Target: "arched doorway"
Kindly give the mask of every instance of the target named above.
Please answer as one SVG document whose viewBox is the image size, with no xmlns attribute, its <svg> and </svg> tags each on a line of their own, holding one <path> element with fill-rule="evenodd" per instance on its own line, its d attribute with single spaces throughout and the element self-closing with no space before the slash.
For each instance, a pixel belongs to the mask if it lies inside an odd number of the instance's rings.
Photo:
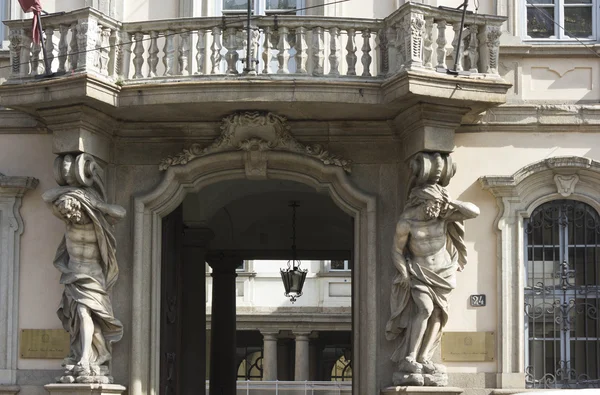
<svg viewBox="0 0 600 395">
<path fill-rule="evenodd" d="M 376 206 L 374 198 L 357 189 L 341 167 L 329 165 L 311 155 L 276 150 L 256 151 L 232 150 L 199 157 L 181 166 L 169 167 L 161 183 L 152 192 L 134 198 L 134 263 L 133 304 L 140 307 L 133 311 L 132 330 L 132 368 L 130 388 L 131 394 L 158 393 L 160 376 L 160 330 L 161 242 L 162 219 L 177 208 L 189 193 L 196 193 L 213 184 L 233 180 L 252 180 L 263 177 L 267 179 L 295 182 L 304 185 L 329 196 L 336 206 L 354 219 L 353 251 L 354 267 L 353 293 L 355 300 L 353 307 L 353 315 L 360 318 L 353 323 L 354 338 L 353 343 L 353 394 L 374 393 L 378 389 L 374 369 L 376 365 L 376 354 L 368 351 L 376 349 L 378 335 L 369 329 L 372 322 L 377 322 L 376 293 L 377 286 L 376 269 Z M 259 168 L 259 175 L 251 170 Z"/>
</svg>

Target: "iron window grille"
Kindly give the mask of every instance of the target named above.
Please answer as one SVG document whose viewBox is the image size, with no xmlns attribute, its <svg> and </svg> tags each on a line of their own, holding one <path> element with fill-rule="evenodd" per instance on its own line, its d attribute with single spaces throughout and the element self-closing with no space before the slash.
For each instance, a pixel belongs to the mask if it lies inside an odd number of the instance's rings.
<svg viewBox="0 0 600 395">
<path fill-rule="evenodd" d="M 558 200 L 543 204 L 537 208 L 525 222 L 525 265 L 524 269 L 525 287 L 524 293 L 525 307 L 525 344 L 526 387 L 531 388 L 583 388 L 600 386 L 600 327 L 598 317 L 600 294 L 600 239 L 600 219 L 597 212 L 590 206 L 582 202 L 567 200 Z"/>
</svg>

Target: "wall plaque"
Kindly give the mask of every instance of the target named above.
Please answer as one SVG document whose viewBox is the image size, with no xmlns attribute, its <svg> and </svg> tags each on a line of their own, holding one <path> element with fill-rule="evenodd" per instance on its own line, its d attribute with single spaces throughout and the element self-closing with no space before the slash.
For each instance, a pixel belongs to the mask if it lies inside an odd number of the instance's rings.
<svg viewBox="0 0 600 395">
<path fill-rule="evenodd" d="M 441 349 L 442 360 L 448 362 L 489 362 L 495 360 L 495 332 L 445 332 L 442 334 Z"/>
<path fill-rule="evenodd" d="M 62 329 L 21 329 L 20 348 L 20 354 L 21 358 L 52 359 L 61 359 L 67 357 L 70 347 L 70 338 L 69 333 Z"/>
<path fill-rule="evenodd" d="M 486 295 L 484 294 L 479 294 L 475 295 L 471 295 L 469 299 L 470 301 L 470 305 L 473 307 L 481 307 L 486 306 Z"/>
</svg>

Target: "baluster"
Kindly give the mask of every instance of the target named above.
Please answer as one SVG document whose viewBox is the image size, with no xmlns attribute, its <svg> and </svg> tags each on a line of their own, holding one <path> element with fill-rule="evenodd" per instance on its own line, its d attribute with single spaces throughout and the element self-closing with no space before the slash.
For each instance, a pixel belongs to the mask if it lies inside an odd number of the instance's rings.
<svg viewBox="0 0 600 395">
<path fill-rule="evenodd" d="M 103 28 L 100 33 L 98 43 L 98 67 L 100 74 L 108 76 L 109 74 L 109 64 L 110 54 L 109 41 L 111 34 L 110 28 Z"/>
<path fill-rule="evenodd" d="M 180 36 L 179 47 L 179 65 L 180 75 L 187 76 L 191 74 L 191 64 L 190 59 L 191 53 L 190 40 L 190 36 L 189 32 L 181 32 L 179 36 Z"/>
<path fill-rule="evenodd" d="M 252 76 L 257 74 L 258 61 L 259 41 L 260 34 L 258 28 L 251 25 L 250 28 L 252 29 L 250 35 L 251 40 L 250 51 L 250 55 L 246 57 L 248 58 L 246 67 L 248 70 L 252 70 Z"/>
<path fill-rule="evenodd" d="M 109 39 L 110 51 L 109 49 L 108 76 L 114 77 L 117 73 L 118 58 L 119 54 L 117 47 L 118 43 L 118 34 L 117 30 L 111 30 Z"/>
<path fill-rule="evenodd" d="M 433 67 L 432 61 L 433 49 L 432 44 L 433 46 L 433 17 L 426 17 L 425 20 L 425 28 L 423 44 L 423 63 L 424 67 L 431 68 Z"/>
<path fill-rule="evenodd" d="M 289 74 L 288 63 L 290 58 L 289 51 L 290 48 L 288 39 L 289 31 L 288 27 L 279 27 L 279 39 L 277 48 L 279 52 L 277 56 L 279 67 L 277 73 L 280 74 Z"/>
<path fill-rule="evenodd" d="M 48 26 L 45 30 L 46 39 L 45 43 L 46 49 L 47 63 L 50 70 L 45 70 L 46 66 L 44 62 L 44 74 L 50 73 L 52 69 L 52 65 L 54 58 L 54 52 L 55 48 L 53 40 L 54 28 Z"/>
<path fill-rule="evenodd" d="M 407 67 L 407 64 L 410 58 L 407 55 L 407 43 L 410 39 L 409 28 L 403 23 L 397 25 L 395 37 L 396 49 L 396 54 L 397 70 L 400 71 Z"/>
<path fill-rule="evenodd" d="M 322 76 L 324 71 L 324 33 L 323 28 L 319 27 L 315 27 L 312 32 L 313 40 L 313 76 Z"/>
<path fill-rule="evenodd" d="M 452 44 L 453 49 L 452 54 L 453 61 L 456 66 L 455 71 L 463 71 L 463 67 L 462 63 L 463 59 L 464 46 L 463 43 L 459 43 L 458 38 L 461 26 L 460 22 L 453 23 L 454 37 Z M 458 47 L 458 53 L 456 52 Z"/>
<path fill-rule="evenodd" d="M 270 27 L 266 27 L 264 30 L 264 39 L 262 56 L 264 64 L 262 72 L 264 74 L 270 74 L 270 65 L 271 57 L 272 43 L 273 35 L 272 31 Z"/>
<path fill-rule="evenodd" d="M 437 47 L 437 68 L 447 69 L 446 58 L 447 54 L 446 49 L 447 42 L 446 35 L 446 30 L 447 22 L 444 20 L 439 20 L 437 23 L 438 33 L 438 37 L 436 41 Z"/>
<path fill-rule="evenodd" d="M 66 64 L 68 52 L 67 36 L 69 31 L 69 26 L 65 25 L 59 25 L 59 29 L 60 37 L 58 46 L 59 50 L 58 55 L 58 67 L 57 71 L 60 73 L 66 72 Z"/>
<path fill-rule="evenodd" d="M 73 24 L 70 26 L 71 34 L 71 39 L 69 45 L 69 62 L 70 70 L 74 70 L 77 68 L 78 58 L 78 53 L 77 28 L 77 24 Z"/>
<path fill-rule="evenodd" d="M 134 34 L 135 46 L 133 50 L 134 56 L 133 62 L 134 68 L 134 74 L 133 79 L 143 78 L 142 68 L 144 61 L 143 57 L 144 51 L 143 43 L 144 33 L 140 32 L 137 32 Z"/>
<path fill-rule="evenodd" d="M 149 68 L 148 77 L 150 78 L 157 77 L 157 67 L 159 60 L 158 54 L 159 52 L 158 42 L 159 32 L 157 31 L 150 31 L 150 45 L 148 51 L 148 62 Z"/>
<path fill-rule="evenodd" d="M 31 29 L 24 29 L 23 32 L 21 44 L 22 44 L 20 49 L 21 53 L 20 57 L 21 59 L 21 70 L 20 75 L 23 77 L 30 75 L 31 69 L 30 71 L 31 62 L 32 40 L 32 33 Z"/>
<path fill-rule="evenodd" d="M 221 28 L 215 26 L 212 30 L 213 41 L 211 45 L 211 59 L 212 69 L 210 73 L 215 74 L 219 73 L 220 63 L 222 59 L 221 51 L 222 47 L 221 40 Z"/>
<path fill-rule="evenodd" d="M 467 28 L 469 33 L 468 38 L 467 55 L 469 63 L 469 71 L 474 73 L 478 72 L 477 68 L 479 55 L 478 52 L 478 45 L 479 45 L 477 36 L 478 36 L 478 25 L 471 25 Z"/>
<path fill-rule="evenodd" d="M 128 32 L 122 31 L 119 34 L 119 44 L 117 48 L 117 73 L 118 79 L 123 80 L 129 79 L 131 58 L 132 35 Z"/>
<path fill-rule="evenodd" d="M 163 48 L 164 55 L 162 61 L 165 69 L 163 76 L 172 76 L 176 74 L 175 65 L 175 58 L 174 35 L 174 31 L 170 30 L 167 30 L 164 35 L 165 37 L 165 42 Z"/>
<path fill-rule="evenodd" d="M 41 42 L 37 44 L 36 43 L 32 41 L 31 52 L 31 66 L 30 75 L 33 76 L 40 74 L 40 58 L 41 46 Z"/>
<path fill-rule="evenodd" d="M 296 28 L 296 42 L 295 47 L 296 53 L 295 57 L 296 63 L 296 73 L 303 74 L 307 74 L 307 63 L 308 57 L 306 37 L 306 28 L 302 27 Z"/>
<path fill-rule="evenodd" d="M 196 74 L 200 75 L 204 73 L 204 66 L 205 44 L 205 33 L 203 30 L 199 30 L 197 34 L 198 38 L 197 37 L 196 51 L 197 49 L 196 58 L 197 70 Z"/>
<path fill-rule="evenodd" d="M 330 70 L 328 75 L 336 77 L 340 75 L 339 69 L 340 57 L 339 39 L 340 33 L 339 28 L 335 27 L 329 28 L 330 40 L 330 53 L 329 58 Z"/>
<path fill-rule="evenodd" d="M 372 58 L 370 54 L 371 50 L 370 37 L 371 39 L 371 33 L 368 29 L 362 32 L 363 42 L 362 51 L 361 62 L 363 66 L 363 71 L 362 76 L 366 76 L 368 77 L 372 76 L 370 71 L 370 67 L 372 60 Z"/>
<path fill-rule="evenodd" d="M 348 68 L 347 75 L 356 76 L 356 69 L 357 57 L 356 53 L 357 49 L 356 42 L 356 32 L 354 28 L 351 28 L 347 30 L 346 60 Z"/>
<path fill-rule="evenodd" d="M 237 30 L 234 26 L 226 29 L 226 43 L 227 52 L 225 58 L 227 65 L 226 74 L 238 74 L 237 67 L 237 63 L 239 58 L 239 54 L 237 52 L 237 47 L 236 43 L 237 39 Z"/>
</svg>

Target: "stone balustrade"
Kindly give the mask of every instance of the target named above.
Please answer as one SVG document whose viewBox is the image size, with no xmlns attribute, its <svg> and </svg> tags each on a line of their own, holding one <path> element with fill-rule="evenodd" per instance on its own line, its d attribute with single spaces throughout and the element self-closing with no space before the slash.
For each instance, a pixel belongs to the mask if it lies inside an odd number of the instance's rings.
<svg viewBox="0 0 600 395">
<path fill-rule="evenodd" d="M 461 18 L 461 11 L 407 3 L 385 19 L 338 18 L 311 16 L 257 16 L 251 20 L 250 48 L 253 74 L 286 77 L 377 79 L 410 70 L 444 71 L 454 66 Z M 46 50 L 52 72 L 63 73 L 85 72 L 108 78 L 115 82 L 129 84 L 162 79 L 198 78 L 247 75 L 247 38 L 246 19 L 241 16 L 186 18 L 138 22 L 118 22 L 89 7 L 64 14 L 43 17 Z M 456 66 L 457 71 L 497 75 L 499 36 L 503 17 L 467 14 Z M 9 28 L 11 67 L 9 82 L 16 82 L 45 73 L 41 47 L 32 43 L 30 20 L 6 21 Z"/>
</svg>

